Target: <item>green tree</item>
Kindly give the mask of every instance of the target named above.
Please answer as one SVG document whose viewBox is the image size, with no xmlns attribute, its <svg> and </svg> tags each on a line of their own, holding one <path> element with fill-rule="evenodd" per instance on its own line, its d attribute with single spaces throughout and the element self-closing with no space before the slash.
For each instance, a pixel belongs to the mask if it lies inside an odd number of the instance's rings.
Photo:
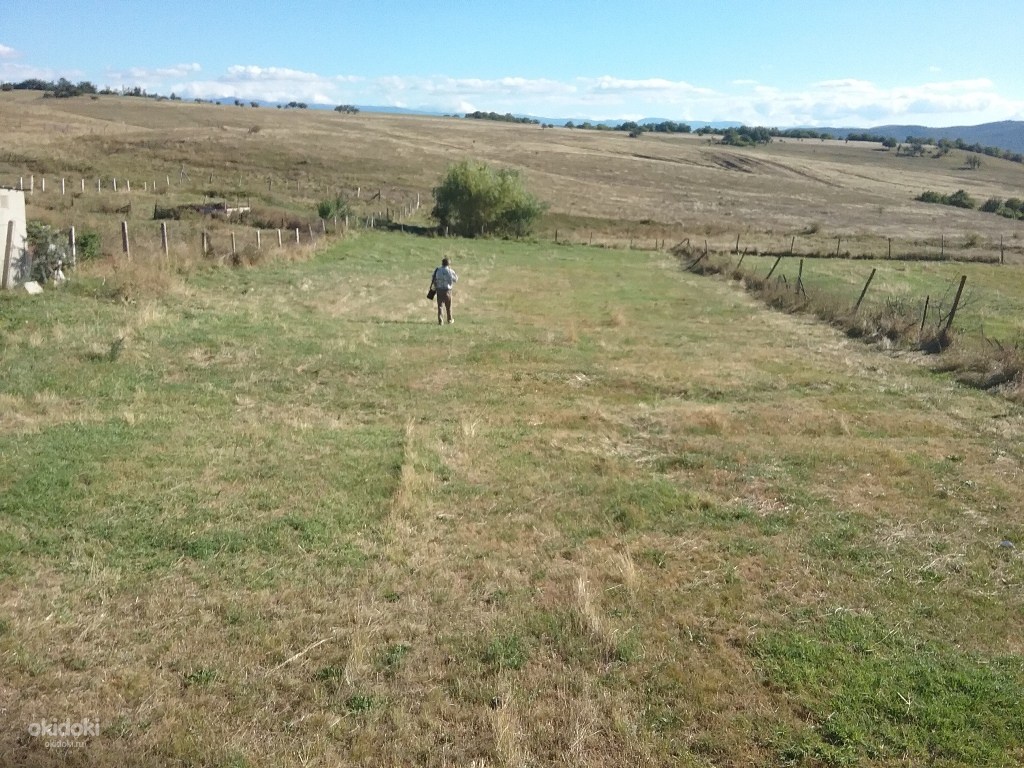
<svg viewBox="0 0 1024 768">
<path fill-rule="evenodd" d="M 451 166 L 439 185 L 432 190 L 436 201 L 431 213 L 441 227 L 461 236 L 472 237 L 483 235 L 518 236 L 528 235 L 535 222 L 543 212 L 544 206 L 524 188 L 521 175 L 513 169 L 494 170 L 485 164 L 466 160 Z"/>
</svg>

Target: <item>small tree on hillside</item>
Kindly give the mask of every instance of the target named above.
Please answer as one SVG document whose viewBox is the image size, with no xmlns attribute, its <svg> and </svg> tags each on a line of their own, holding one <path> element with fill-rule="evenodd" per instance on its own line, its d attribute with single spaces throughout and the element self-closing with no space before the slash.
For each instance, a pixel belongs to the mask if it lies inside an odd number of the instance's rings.
<svg viewBox="0 0 1024 768">
<path fill-rule="evenodd" d="M 464 161 L 451 167 L 439 185 L 433 189 L 435 204 L 431 214 L 441 226 L 460 236 L 473 237 L 487 234 L 520 237 L 528 234 L 536 220 L 543 212 L 545 206 L 524 189 L 520 173 L 511 169 L 493 170 L 485 164 Z"/>
</svg>

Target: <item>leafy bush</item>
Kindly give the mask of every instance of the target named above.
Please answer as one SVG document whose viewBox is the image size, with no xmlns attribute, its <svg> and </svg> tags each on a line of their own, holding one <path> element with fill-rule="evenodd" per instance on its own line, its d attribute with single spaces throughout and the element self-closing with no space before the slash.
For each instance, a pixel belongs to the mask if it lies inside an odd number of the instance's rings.
<svg viewBox="0 0 1024 768">
<path fill-rule="evenodd" d="M 980 208 L 981 212 L 998 213 L 1003 206 L 1003 201 L 999 198 L 994 197 L 988 199 Z"/>
<path fill-rule="evenodd" d="M 317 205 L 317 211 L 319 218 L 326 220 L 336 216 L 341 217 L 351 215 L 351 209 L 347 200 L 342 195 L 335 198 L 321 201 Z"/>
<path fill-rule="evenodd" d="M 976 203 L 965 190 L 962 189 L 948 195 L 943 195 L 937 192 L 931 191 L 925 191 L 915 199 L 921 202 L 943 204 L 961 208 L 972 209 L 976 207 Z"/>
<path fill-rule="evenodd" d="M 976 203 L 965 190 L 961 189 L 947 196 L 944 202 L 948 205 L 961 208 L 972 209 L 976 207 Z"/>
<path fill-rule="evenodd" d="M 70 247 L 66 236 L 54 227 L 31 219 L 27 222 L 26 233 L 26 240 L 33 259 L 30 278 L 45 283 L 69 260 Z"/>
<path fill-rule="evenodd" d="M 87 260 L 96 258 L 101 255 L 101 240 L 99 234 L 95 232 L 83 232 L 76 237 L 76 246 L 77 258 L 80 260 Z"/>
<path fill-rule="evenodd" d="M 485 164 L 464 161 L 450 167 L 440 185 L 434 188 L 435 205 L 431 213 L 442 228 L 448 228 L 455 234 L 468 237 L 490 234 L 517 237 L 527 235 L 546 207 L 524 189 L 520 173 L 511 169 L 493 170 Z"/>
</svg>

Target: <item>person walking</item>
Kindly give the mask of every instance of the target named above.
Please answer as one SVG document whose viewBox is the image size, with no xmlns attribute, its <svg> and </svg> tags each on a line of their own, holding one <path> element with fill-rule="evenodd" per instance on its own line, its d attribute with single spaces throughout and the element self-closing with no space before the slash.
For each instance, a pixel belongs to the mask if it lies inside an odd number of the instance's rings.
<svg viewBox="0 0 1024 768">
<path fill-rule="evenodd" d="M 446 314 L 447 323 L 451 324 L 454 322 L 451 311 L 451 293 L 458 279 L 457 275 L 450 265 L 448 258 L 443 258 L 441 266 L 435 269 L 432 278 L 432 285 L 436 293 L 438 325 L 443 324 L 442 309 Z"/>
</svg>

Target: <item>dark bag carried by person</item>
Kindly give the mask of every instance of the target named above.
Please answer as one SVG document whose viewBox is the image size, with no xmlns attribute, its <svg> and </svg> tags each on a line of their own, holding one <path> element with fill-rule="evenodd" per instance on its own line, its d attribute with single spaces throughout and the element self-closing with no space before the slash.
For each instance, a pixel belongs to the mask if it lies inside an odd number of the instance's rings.
<svg viewBox="0 0 1024 768">
<path fill-rule="evenodd" d="M 436 286 L 436 269 L 432 275 L 431 283 L 429 289 L 427 293 L 427 299 L 432 301 L 435 297 L 436 293 L 435 284 Z"/>
</svg>

